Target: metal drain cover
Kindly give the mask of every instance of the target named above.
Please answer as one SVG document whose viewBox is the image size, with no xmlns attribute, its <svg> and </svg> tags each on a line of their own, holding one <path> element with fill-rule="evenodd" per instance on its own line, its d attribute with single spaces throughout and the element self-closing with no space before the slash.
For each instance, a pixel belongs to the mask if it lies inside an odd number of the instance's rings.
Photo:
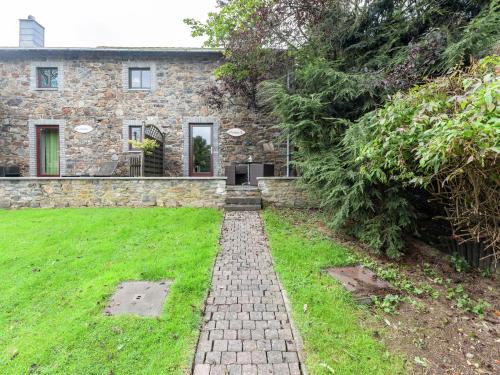
<svg viewBox="0 0 500 375">
<path fill-rule="evenodd" d="M 369 301 L 371 296 L 385 296 L 393 291 L 393 286 L 385 280 L 381 279 L 372 271 L 362 266 L 358 265 L 359 266 L 342 267 L 330 268 L 326 270 L 328 274 L 340 282 L 347 290 L 353 294 L 355 298 L 361 302 L 365 302 Z"/>
<path fill-rule="evenodd" d="M 160 316 L 162 312 L 164 303 L 169 292 L 171 281 L 167 280 L 154 282 L 148 281 L 129 281 L 120 283 L 109 304 L 105 310 L 105 314 L 110 315 L 123 315 L 127 314 L 143 316 Z"/>
</svg>

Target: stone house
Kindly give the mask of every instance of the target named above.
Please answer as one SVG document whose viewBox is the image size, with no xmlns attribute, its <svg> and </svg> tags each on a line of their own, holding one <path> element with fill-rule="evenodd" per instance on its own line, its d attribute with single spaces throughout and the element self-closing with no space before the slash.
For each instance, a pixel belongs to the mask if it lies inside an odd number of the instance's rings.
<svg viewBox="0 0 500 375">
<path fill-rule="evenodd" d="M 0 166 L 20 166 L 21 176 L 93 176 L 106 163 L 117 162 L 113 175 L 129 176 L 131 156 L 141 153 L 128 141 L 144 139 L 145 129 L 151 126 L 158 128 L 164 137 L 162 151 L 164 176 L 224 176 L 224 167 L 251 160 L 274 165 L 274 176 L 286 175 L 287 148 L 277 129 L 257 113 L 242 106 L 227 106 L 220 110 L 209 107 L 201 93 L 214 79 L 213 70 L 221 62 L 221 51 L 209 49 L 157 48 L 44 48 L 44 29 L 33 17 L 20 21 L 20 47 L 0 48 Z"/>
</svg>

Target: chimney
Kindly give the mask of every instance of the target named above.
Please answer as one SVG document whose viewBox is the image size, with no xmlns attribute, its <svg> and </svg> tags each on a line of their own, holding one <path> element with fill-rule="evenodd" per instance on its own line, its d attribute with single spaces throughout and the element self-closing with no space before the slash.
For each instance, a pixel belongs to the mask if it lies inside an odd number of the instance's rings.
<svg viewBox="0 0 500 375">
<path fill-rule="evenodd" d="M 37 48 L 44 47 L 44 27 L 37 22 L 33 16 L 29 15 L 26 19 L 19 19 L 19 47 L 24 48 Z"/>
</svg>

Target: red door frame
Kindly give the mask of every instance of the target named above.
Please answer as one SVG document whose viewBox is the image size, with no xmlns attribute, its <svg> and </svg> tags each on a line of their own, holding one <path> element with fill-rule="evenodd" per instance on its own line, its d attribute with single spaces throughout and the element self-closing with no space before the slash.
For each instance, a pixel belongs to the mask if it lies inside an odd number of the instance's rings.
<svg viewBox="0 0 500 375">
<path fill-rule="evenodd" d="M 36 128 L 36 152 L 37 172 L 37 176 L 40 177 L 59 177 L 60 175 L 60 148 L 59 151 L 59 168 L 58 166 L 59 174 L 57 175 L 46 175 L 41 173 L 41 168 L 40 139 L 40 133 L 41 129 L 57 129 L 59 137 L 60 137 L 59 129 L 59 125 L 37 125 Z"/>
<path fill-rule="evenodd" d="M 211 177 L 214 175 L 213 154 L 213 141 L 214 137 L 213 132 L 213 124 L 209 123 L 190 123 L 189 126 L 189 175 L 195 177 Z M 192 128 L 195 126 L 204 127 L 208 127 L 211 129 L 210 134 L 211 139 L 210 168 L 210 172 L 194 172 L 192 142 Z"/>
</svg>

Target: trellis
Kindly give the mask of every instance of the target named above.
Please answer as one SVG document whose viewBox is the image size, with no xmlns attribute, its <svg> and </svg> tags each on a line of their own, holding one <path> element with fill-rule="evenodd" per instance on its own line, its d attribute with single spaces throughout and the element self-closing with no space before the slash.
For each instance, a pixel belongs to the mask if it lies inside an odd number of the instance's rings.
<svg viewBox="0 0 500 375">
<path fill-rule="evenodd" d="M 163 176 L 164 170 L 164 135 L 156 126 L 152 125 L 147 125 L 144 131 L 145 139 L 150 139 L 156 141 L 159 146 L 149 153 L 143 156 L 144 160 L 143 167 L 143 175 L 147 177 L 156 177 Z"/>
<path fill-rule="evenodd" d="M 164 173 L 164 135 L 155 125 L 145 125 L 143 128 L 144 139 L 154 140 L 159 146 L 146 154 L 143 152 L 139 155 L 134 155 L 129 158 L 129 175 L 132 177 L 138 177 L 142 176 L 147 177 L 161 177 Z"/>
</svg>

